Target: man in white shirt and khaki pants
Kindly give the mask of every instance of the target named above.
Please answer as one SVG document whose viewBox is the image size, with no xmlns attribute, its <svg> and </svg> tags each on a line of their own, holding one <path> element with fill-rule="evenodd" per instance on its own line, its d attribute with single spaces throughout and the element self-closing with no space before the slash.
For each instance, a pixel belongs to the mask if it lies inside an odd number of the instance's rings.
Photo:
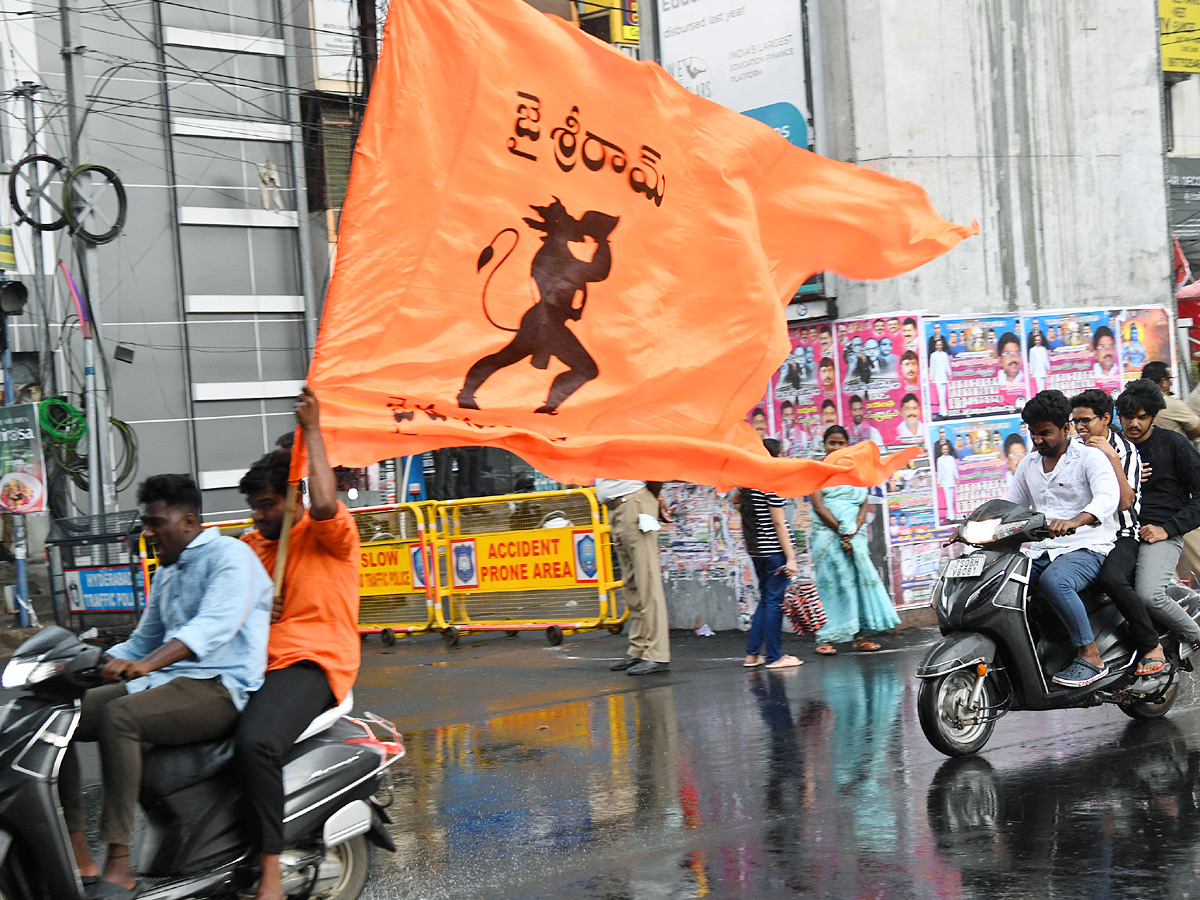
<svg viewBox="0 0 1200 900">
<path fill-rule="evenodd" d="M 670 654 L 667 610 L 660 569 L 657 532 L 659 520 L 671 521 L 660 496 L 661 483 L 597 478 L 595 482 L 597 501 L 607 506 L 613 539 L 621 567 L 625 600 L 629 613 L 629 647 L 625 657 L 609 666 L 612 671 L 625 671 L 630 675 L 644 675 L 669 671 Z"/>
</svg>

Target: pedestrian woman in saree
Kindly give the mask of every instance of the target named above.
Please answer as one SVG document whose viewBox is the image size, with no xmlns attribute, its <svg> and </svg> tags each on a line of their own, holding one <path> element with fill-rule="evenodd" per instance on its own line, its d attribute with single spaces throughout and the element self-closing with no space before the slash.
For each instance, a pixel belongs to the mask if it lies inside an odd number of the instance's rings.
<svg viewBox="0 0 1200 900">
<path fill-rule="evenodd" d="M 814 565 L 818 592 L 827 617 L 827 624 L 816 635 L 816 653 L 831 656 L 837 652 L 833 645 L 854 640 L 859 633 L 885 631 L 900 624 L 900 619 L 870 557 L 864 524 L 869 504 L 867 488 L 838 486 L 823 489 L 812 495 L 813 519 L 810 535 L 810 550 Z M 826 455 L 848 445 L 848 433 L 840 426 L 831 426 L 823 435 Z M 855 644 L 857 649 L 867 651 L 880 650 L 880 644 L 860 638 Z"/>
</svg>

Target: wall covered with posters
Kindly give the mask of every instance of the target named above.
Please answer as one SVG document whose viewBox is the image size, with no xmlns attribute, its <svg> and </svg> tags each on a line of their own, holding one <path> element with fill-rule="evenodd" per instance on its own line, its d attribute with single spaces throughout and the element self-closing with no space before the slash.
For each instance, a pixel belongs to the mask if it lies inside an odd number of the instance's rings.
<svg viewBox="0 0 1200 900">
<path fill-rule="evenodd" d="M 778 438 L 787 457 L 823 457 L 822 435 L 830 424 L 842 424 L 853 442 L 875 439 L 886 453 L 917 444 L 926 452 L 873 492 L 867 526 L 872 555 L 882 579 L 900 609 L 927 604 L 952 525 L 984 501 L 1004 494 L 1016 465 L 1033 447 L 1019 413 L 1027 399 L 1041 389 L 1056 388 L 1070 395 L 1096 385 L 1112 393 L 1139 376 L 1144 363 L 1158 359 L 1176 367 L 1172 317 L 1161 307 L 1102 310 L 1080 309 L 1049 310 L 1027 315 L 952 317 L 905 313 L 790 327 L 792 351 L 747 419 L 763 435 Z M 669 484 L 665 489 L 677 522 L 659 535 L 665 577 L 678 588 L 686 581 L 721 582 L 734 591 L 742 617 L 752 610 L 758 591 L 743 548 L 740 517 L 727 498 L 708 487 Z M 803 576 L 811 577 L 811 561 L 807 556 L 810 506 L 804 498 L 793 498 L 788 507 Z"/>
</svg>

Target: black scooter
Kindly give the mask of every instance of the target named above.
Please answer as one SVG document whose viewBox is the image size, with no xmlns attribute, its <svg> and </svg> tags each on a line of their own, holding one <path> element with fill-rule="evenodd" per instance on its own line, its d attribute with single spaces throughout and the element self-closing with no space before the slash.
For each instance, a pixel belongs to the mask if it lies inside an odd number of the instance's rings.
<svg viewBox="0 0 1200 900">
<path fill-rule="evenodd" d="M 8 690 L 0 706 L 0 900 L 84 898 L 84 888 L 75 866 L 57 793 L 58 768 L 80 717 L 80 699 L 86 690 L 99 684 L 104 654 L 61 627 L 51 625 L 25 642 L 6 666 L 0 684 Z M 395 847 L 385 828 L 390 797 L 389 767 L 405 754 L 394 726 L 368 713 L 363 720 L 347 717 L 348 702 L 314 720 L 284 761 L 286 851 L 281 856 L 285 891 L 290 895 L 337 900 L 356 900 L 366 883 L 369 841 L 394 853 Z M 234 896 L 255 886 L 258 865 L 241 830 L 242 796 L 230 767 L 232 738 L 220 741 L 145 750 L 140 800 L 148 825 L 138 844 L 140 897 L 156 900 Z M 380 740 L 372 726 L 387 730 L 389 740 Z"/>
<path fill-rule="evenodd" d="M 1065 688 L 1052 683 L 1052 676 L 1070 663 L 1076 653 L 1061 622 L 1047 605 L 1030 601 L 1029 580 L 1031 559 L 1020 551 L 1021 545 L 1051 537 L 1045 516 L 1001 499 L 983 503 L 956 531 L 951 543 L 961 542 L 978 549 L 944 563 L 931 597 L 943 638 L 927 654 L 915 672 L 922 681 L 918 695 L 918 713 L 923 732 L 934 748 L 951 757 L 977 753 L 990 739 L 997 719 L 1010 711 L 1088 707 L 1112 702 L 1133 719 L 1156 719 L 1165 715 L 1176 700 L 1181 672 L 1193 670 L 1189 659 L 1195 647 L 1184 647 L 1166 631 L 1159 632 L 1168 664 L 1162 674 L 1135 678 L 1137 652 L 1121 625 L 1125 622 L 1113 605 L 1098 591 L 1084 600 L 1099 652 L 1110 668 L 1110 675 L 1084 688 Z M 1172 595 L 1194 619 L 1200 620 L 1200 596 L 1180 585 L 1171 585 Z"/>
</svg>

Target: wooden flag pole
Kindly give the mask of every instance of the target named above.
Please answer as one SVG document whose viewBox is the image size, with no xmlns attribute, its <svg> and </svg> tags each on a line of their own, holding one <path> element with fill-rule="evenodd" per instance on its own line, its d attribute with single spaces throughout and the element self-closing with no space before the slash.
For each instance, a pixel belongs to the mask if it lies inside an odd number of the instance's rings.
<svg viewBox="0 0 1200 900">
<path fill-rule="evenodd" d="M 297 484 L 289 482 L 285 500 L 286 506 L 278 544 L 273 576 L 274 588 L 271 622 L 276 623 L 282 615 L 283 607 L 283 585 L 290 534 L 294 518 L 293 510 L 297 495 Z"/>
<path fill-rule="evenodd" d="M 294 523 L 294 510 L 297 502 L 298 482 L 289 479 L 285 502 L 285 511 L 278 542 L 277 552 L 273 575 L 274 586 L 271 622 L 275 623 L 280 619 L 283 609 L 283 587 L 290 536 L 290 532 Z M 293 444 L 293 454 L 304 451 L 303 432 L 298 426 Z"/>
</svg>

